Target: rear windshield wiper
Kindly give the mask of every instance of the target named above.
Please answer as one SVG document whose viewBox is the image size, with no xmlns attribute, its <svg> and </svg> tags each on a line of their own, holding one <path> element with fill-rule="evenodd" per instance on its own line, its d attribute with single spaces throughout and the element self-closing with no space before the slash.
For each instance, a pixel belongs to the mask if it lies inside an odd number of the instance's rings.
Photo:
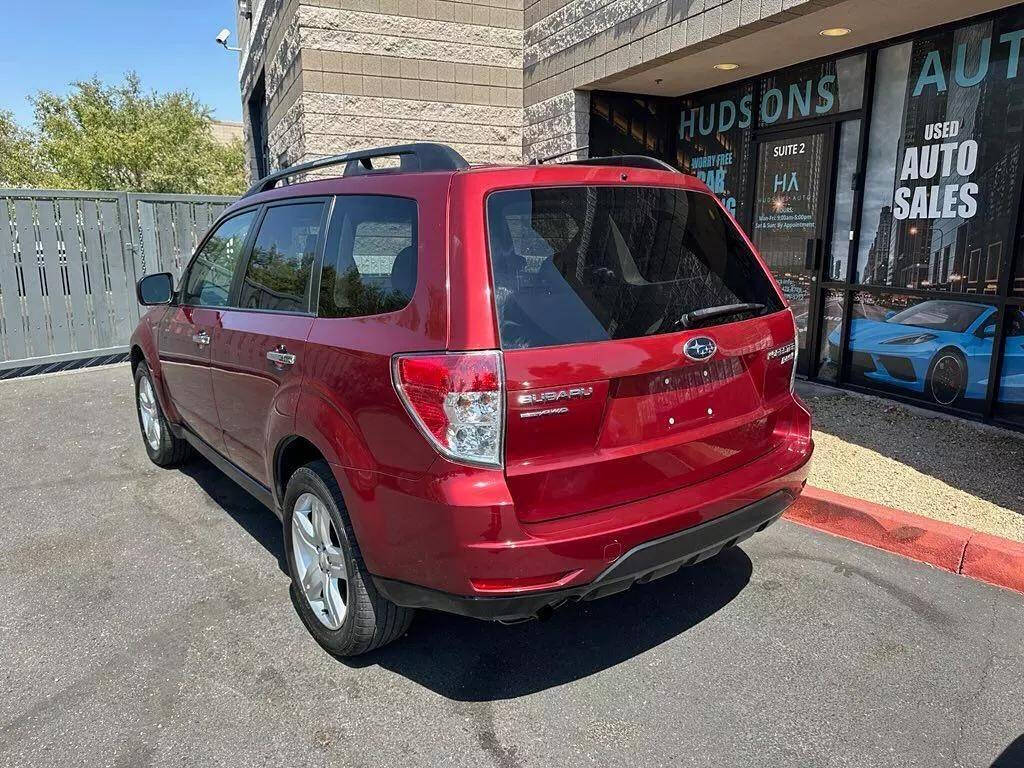
<svg viewBox="0 0 1024 768">
<path fill-rule="evenodd" d="M 681 325 L 686 329 L 708 320 L 748 312 L 754 312 L 764 310 L 766 305 L 758 303 L 739 303 L 737 304 L 727 305 L 696 310 L 686 313 L 677 321 L 675 325 Z"/>
</svg>

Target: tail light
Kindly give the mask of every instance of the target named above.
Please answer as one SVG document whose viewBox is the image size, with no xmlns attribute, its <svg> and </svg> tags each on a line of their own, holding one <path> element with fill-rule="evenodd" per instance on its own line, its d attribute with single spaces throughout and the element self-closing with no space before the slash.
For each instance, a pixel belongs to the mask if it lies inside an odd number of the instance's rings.
<svg viewBox="0 0 1024 768">
<path fill-rule="evenodd" d="M 790 381 L 790 389 L 791 393 L 795 392 L 795 383 L 798 364 L 799 346 L 799 332 L 794 311 L 790 308 L 789 310 L 793 323 L 794 332 L 792 365 Z"/>
<path fill-rule="evenodd" d="M 392 365 L 392 376 L 397 393 L 422 434 L 441 454 L 454 461 L 467 464 L 500 468 L 503 464 L 504 386 L 501 353 L 496 351 L 444 354 L 421 354 L 395 355 Z"/>
</svg>

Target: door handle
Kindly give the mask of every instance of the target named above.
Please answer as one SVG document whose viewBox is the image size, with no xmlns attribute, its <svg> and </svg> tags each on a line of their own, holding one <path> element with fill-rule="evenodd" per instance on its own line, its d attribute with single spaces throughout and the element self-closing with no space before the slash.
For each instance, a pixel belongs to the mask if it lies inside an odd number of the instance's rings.
<svg viewBox="0 0 1024 768">
<path fill-rule="evenodd" d="M 193 342 L 199 345 L 204 346 L 210 344 L 210 338 L 207 332 L 204 330 L 198 333 L 193 335 L 192 338 Z"/>
<path fill-rule="evenodd" d="M 282 345 L 277 348 L 266 353 L 267 360 L 273 362 L 278 365 L 293 365 L 296 361 L 296 355 L 288 353 L 283 345 Z"/>
</svg>

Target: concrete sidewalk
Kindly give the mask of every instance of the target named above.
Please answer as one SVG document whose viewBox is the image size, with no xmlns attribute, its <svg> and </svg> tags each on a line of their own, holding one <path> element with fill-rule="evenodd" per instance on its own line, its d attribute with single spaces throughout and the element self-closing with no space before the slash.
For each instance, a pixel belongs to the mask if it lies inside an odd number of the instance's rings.
<svg viewBox="0 0 1024 768">
<path fill-rule="evenodd" d="M 949 417 L 883 399 L 801 382 L 797 389 L 813 413 L 816 449 L 808 485 L 1012 540 L 1024 542 L 1024 434 Z"/>
</svg>

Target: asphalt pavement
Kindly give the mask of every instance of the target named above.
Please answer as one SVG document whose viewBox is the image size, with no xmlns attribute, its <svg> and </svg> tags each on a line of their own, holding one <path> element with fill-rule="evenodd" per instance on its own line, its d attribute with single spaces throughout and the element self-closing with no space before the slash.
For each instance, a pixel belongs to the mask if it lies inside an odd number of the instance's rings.
<svg viewBox="0 0 1024 768">
<path fill-rule="evenodd" d="M 611 598 L 564 609 L 547 622 L 506 627 L 422 612 L 404 639 L 374 654 L 347 662 L 331 658 L 310 639 L 291 605 L 277 519 L 200 459 L 180 471 L 159 470 L 147 461 L 134 417 L 130 373 L 127 365 L 0 383 L 0 740 L 0 766 L 30 766 L 522 766 L 1024 766 L 1024 596 L 785 522 L 700 566 Z"/>
</svg>

